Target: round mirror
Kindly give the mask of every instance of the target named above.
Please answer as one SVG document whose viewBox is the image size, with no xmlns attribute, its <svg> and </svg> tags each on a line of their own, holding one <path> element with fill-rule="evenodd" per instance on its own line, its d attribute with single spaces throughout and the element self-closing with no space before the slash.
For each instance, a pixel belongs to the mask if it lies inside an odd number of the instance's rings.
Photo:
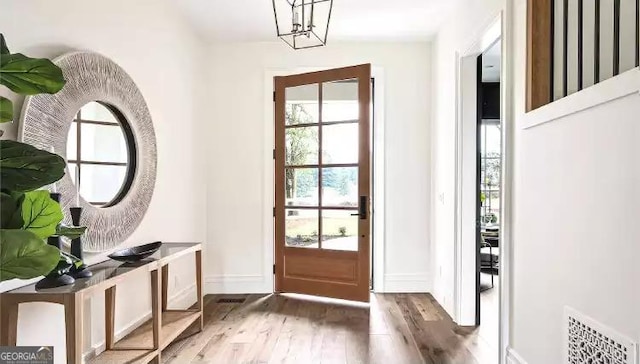
<svg viewBox="0 0 640 364">
<path fill-rule="evenodd" d="M 78 191 L 76 197 L 76 206 L 80 205 L 79 196 L 95 207 L 109 207 L 118 203 L 128 192 L 132 184 L 135 171 L 136 159 L 135 143 L 131 129 L 125 117 L 116 107 L 99 101 L 94 101 L 83 105 L 74 118 L 69 131 L 67 143 L 67 160 L 70 176 Z"/>
<path fill-rule="evenodd" d="M 157 161 L 156 139 L 151 116 L 143 96 L 130 76 L 115 62 L 97 53 L 73 51 L 56 58 L 53 62 L 62 69 L 66 82 L 65 87 L 56 94 L 40 94 L 26 97 L 21 118 L 19 135 L 22 141 L 42 149 L 52 149 L 58 154 L 65 150 L 68 164 L 65 176 L 55 184 L 60 197 L 60 204 L 65 213 L 64 224 L 72 225 L 69 207 L 82 207 L 81 225 L 87 226 L 87 231 L 83 237 L 83 251 L 98 253 L 113 249 L 127 239 L 141 223 L 149 207 L 155 188 Z"/>
</svg>

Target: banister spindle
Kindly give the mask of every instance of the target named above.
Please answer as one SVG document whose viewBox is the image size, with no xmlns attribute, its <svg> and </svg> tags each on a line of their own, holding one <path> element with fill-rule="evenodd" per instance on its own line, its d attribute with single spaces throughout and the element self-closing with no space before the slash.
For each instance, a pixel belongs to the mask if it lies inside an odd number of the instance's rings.
<svg viewBox="0 0 640 364">
<path fill-rule="evenodd" d="M 584 5 L 583 0 L 578 0 L 578 29 L 577 33 L 578 37 L 578 90 L 579 91 L 583 89 L 583 85 L 584 73 L 583 74 L 584 66 L 584 55 L 583 51 L 584 41 L 583 35 L 584 23 Z"/>
<path fill-rule="evenodd" d="M 568 18 L 569 4 L 568 0 L 563 0 L 563 76 L 563 97 L 566 97 L 568 94 Z"/>
<path fill-rule="evenodd" d="M 636 0 L 636 67 L 640 67 L 640 0 Z"/>
<path fill-rule="evenodd" d="M 550 102 L 555 101 L 555 9 L 556 1 L 554 0 L 549 1 L 550 7 L 549 11 L 550 17 L 550 53 L 550 70 L 549 74 L 550 78 L 549 85 L 550 83 L 549 91 L 550 89 L 549 96 Z"/>
<path fill-rule="evenodd" d="M 621 0 L 614 0 L 614 36 L 613 59 L 613 76 L 619 75 L 620 71 L 620 29 L 621 7 Z"/>
<path fill-rule="evenodd" d="M 600 83 L 600 62 L 601 58 L 600 49 L 601 40 L 600 36 L 601 30 L 601 0 L 595 0 L 594 3 L 595 3 L 594 36 L 594 84 Z"/>
</svg>

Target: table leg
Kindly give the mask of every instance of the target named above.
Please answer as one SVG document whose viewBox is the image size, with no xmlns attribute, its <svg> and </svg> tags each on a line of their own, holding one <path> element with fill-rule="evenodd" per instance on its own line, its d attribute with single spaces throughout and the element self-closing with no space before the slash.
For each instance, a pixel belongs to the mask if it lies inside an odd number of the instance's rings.
<svg viewBox="0 0 640 364">
<path fill-rule="evenodd" d="M 7 297 L 2 297 L 0 303 L 0 346 L 16 346 L 17 338 L 18 307 L 19 303 Z"/>
<path fill-rule="evenodd" d="M 203 301 L 202 282 L 202 250 L 195 251 L 196 275 L 197 301 L 197 306 L 200 313 L 200 331 L 203 331 L 204 325 Z"/>
<path fill-rule="evenodd" d="M 161 319 L 162 315 L 161 306 L 161 281 L 158 270 L 156 269 L 151 271 L 151 277 L 152 311 L 153 333 L 153 349 L 159 349 L 161 344 L 160 342 L 161 332 L 160 334 L 161 326 Z"/>
<path fill-rule="evenodd" d="M 82 324 L 83 310 L 83 300 L 81 294 L 76 294 L 74 295 L 65 295 L 64 300 L 65 321 L 66 331 L 66 344 L 67 364 L 82 364 L 83 340 L 83 328 Z"/>
<path fill-rule="evenodd" d="M 167 264 L 162 267 L 162 311 L 166 313 L 168 306 L 168 292 L 169 272 L 169 268 L 168 264 Z"/>
<path fill-rule="evenodd" d="M 150 364 L 161 364 L 161 353 L 159 350 L 157 354 L 152 360 L 151 358 Z"/>
<path fill-rule="evenodd" d="M 110 350 L 113 349 L 115 342 L 115 333 L 114 329 L 115 315 L 115 308 L 116 286 L 109 287 L 105 291 L 105 332 L 106 350 Z"/>
</svg>

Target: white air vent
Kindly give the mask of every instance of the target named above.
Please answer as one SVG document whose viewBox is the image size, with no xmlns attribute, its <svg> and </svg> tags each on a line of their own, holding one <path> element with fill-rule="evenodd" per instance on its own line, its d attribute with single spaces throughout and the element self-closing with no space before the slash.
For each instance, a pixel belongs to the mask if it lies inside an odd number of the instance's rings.
<svg viewBox="0 0 640 364">
<path fill-rule="evenodd" d="M 610 328 L 571 308 L 565 307 L 564 315 L 565 333 L 565 364 L 638 364 L 637 359 L 637 344 L 630 339 L 616 332 Z"/>
</svg>

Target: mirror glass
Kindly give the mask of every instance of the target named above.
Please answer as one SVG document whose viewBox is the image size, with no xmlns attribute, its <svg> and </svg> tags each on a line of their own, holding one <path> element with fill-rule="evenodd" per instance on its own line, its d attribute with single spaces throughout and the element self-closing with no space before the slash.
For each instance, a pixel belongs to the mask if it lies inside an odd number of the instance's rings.
<svg viewBox="0 0 640 364">
<path fill-rule="evenodd" d="M 96 207 L 108 207 L 117 204 L 126 194 L 130 187 L 135 170 L 136 156 L 134 139 L 129 125 L 121 112 L 111 105 L 100 102 L 94 101 L 84 105 L 75 116 L 68 135 L 67 146 L 67 162 L 71 178 L 83 199 Z"/>
</svg>

